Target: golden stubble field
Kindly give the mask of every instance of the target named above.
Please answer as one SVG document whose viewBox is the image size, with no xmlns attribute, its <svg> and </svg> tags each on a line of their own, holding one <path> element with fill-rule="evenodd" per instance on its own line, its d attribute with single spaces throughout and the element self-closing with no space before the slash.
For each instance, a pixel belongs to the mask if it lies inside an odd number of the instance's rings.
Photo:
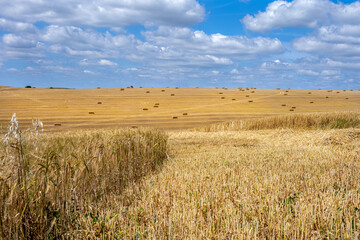
<svg viewBox="0 0 360 240">
<path fill-rule="evenodd" d="M 5 132 L 12 114 L 17 113 L 23 135 L 17 130 L 10 137 L 8 143 L 0 137 L 0 186 L 2 201 L 0 205 L 0 238 L 7 239 L 240 239 L 360 239 L 360 91 L 321 90 L 239 89 L 100 89 L 75 90 L 67 89 L 25 89 L 0 87 L 0 120 Z M 48 133 L 24 132 L 34 118 L 41 118 Z M 150 130 L 139 126 L 152 126 L 166 131 Z M 112 129 L 137 125 L 137 129 Z M 88 128 L 109 128 L 110 130 L 83 130 Z M 230 120 L 224 123 L 210 124 Z"/>
<path fill-rule="evenodd" d="M 7 124 L 13 113 L 17 113 L 20 123 L 24 126 L 30 126 L 31 120 L 37 118 L 41 119 L 44 123 L 46 131 L 58 131 L 93 128 L 111 128 L 135 126 L 147 126 L 164 129 L 180 129 L 203 126 L 207 124 L 224 121 L 251 118 L 256 118 L 273 115 L 312 112 L 355 111 L 360 110 L 360 91 L 326 90 L 301 90 L 279 89 L 226 89 L 174 88 L 141 88 L 87 89 L 28 89 L 22 88 L 0 87 L 0 124 Z"/>
</svg>

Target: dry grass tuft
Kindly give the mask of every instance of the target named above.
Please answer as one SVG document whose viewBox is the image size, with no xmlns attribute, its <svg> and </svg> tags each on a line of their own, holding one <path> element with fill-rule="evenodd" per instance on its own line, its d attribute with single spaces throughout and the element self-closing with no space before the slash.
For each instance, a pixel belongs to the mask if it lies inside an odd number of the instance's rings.
<svg viewBox="0 0 360 240">
<path fill-rule="evenodd" d="M 134 183 L 161 165 L 166 158 L 167 138 L 163 133 L 151 130 L 124 130 L 120 131 L 104 131 L 82 132 L 44 136 L 35 142 L 27 139 L 33 139 L 33 135 L 17 132 L 21 137 L 19 141 L 12 140 L 7 144 L 0 142 L 0 188 L 1 192 L 0 217 L 0 239 L 79 239 L 87 228 L 92 228 L 89 238 L 99 238 L 103 232 L 97 224 L 100 220 L 99 212 L 111 203 L 114 196 L 121 194 L 128 184 Z"/>
<path fill-rule="evenodd" d="M 303 113 L 287 115 L 283 115 L 267 117 L 261 119 L 257 119 L 234 121 L 227 122 L 219 124 L 215 124 L 208 127 L 202 128 L 198 128 L 195 130 L 202 131 L 223 131 L 227 130 L 231 131 L 246 130 L 275 129 L 281 128 L 304 129 L 332 129 L 355 128 L 360 128 L 360 112 L 333 112 L 331 113 Z M 294 107 L 289 110 L 294 110 Z"/>
<path fill-rule="evenodd" d="M 89 114 L 95 114 L 95 112 L 89 112 Z"/>
</svg>

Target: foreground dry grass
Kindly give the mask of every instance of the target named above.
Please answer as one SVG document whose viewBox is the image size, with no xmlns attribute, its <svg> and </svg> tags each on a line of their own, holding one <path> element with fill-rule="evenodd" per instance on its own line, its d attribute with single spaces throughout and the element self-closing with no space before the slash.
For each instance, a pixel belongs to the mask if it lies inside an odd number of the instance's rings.
<svg viewBox="0 0 360 240">
<path fill-rule="evenodd" d="M 167 139 L 165 135 L 157 131 L 143 130 L 104 131 L 80 132 L 45 136 L 41 138 L 33 132 L 21 132 L 16 130 L 16 124 L 12 124 L 15 129 L 10 136 L 9 144 L 0 142 L 0 239 L 73 239 L 80 235 L 87 225 L 87 219 L 97 220 L 99 211 L 107 209 L 108 205 L 115 203 L 108 200 L 110 194 L 120 195 L 127 185 L 136 181 L 160 167 L 166 158 Z"/>
<path fill-rule="evenodd" d="M 66 230 L 62 238 L 107 239 L 305 239 L 359 239 L 360 232 L 360 128 L 340 129 L 328 129 L 286 129 L 223 131 L 177 131 L 169 132 L 169 160 L 154 172 L 127 184 L 121 191 L 108 191 L 99 198 L 90 198 L 97 203 L 93 205 L 86 197 L 81 208 L 67 211 L 76 216 Z M 72 157 L 74 166 L 82 154 L 90 151 L 90 156 L 99 156 L 98 142 L 109 143 L 107 134 L 94 135 L 83 132 L 80 143 L 86 148 L 76 148 L 78 142 L 67 139 L 78 157 Z M 107 168 L 111 174 L 106 174 L 93 183 L 88 181 L 82 182 L 80 174 L 76 179 L 82 184 L 73 183 L 73 193 L 85 191 L 87 186 L 93 186 L 100 191 L 117 186 L 117 181 L 108 181 L 109 185 L 102 185 L 102 178 L 111 180 L 116 172 L 111 165 Z M 132 146 L 138 141 L 133 141 L 125 152 L 132 157 Z M 348 119 L 352 121 L 358 119 L 358 114 L 351 112 Z M 111 154 L 114 144 L 109 144 L 107 157 Z M 102 160 L 102 166 L 106 166 L 106 157 Z M 96 180 L 99 170 L 91 177 Z M 283 122 L 294 119 L 283 118 Z M 141 147 L 135 147 L 136 151 L 141 151 Z M 56 148 L 56 152 L 63 152 L 60 148 Z M 16 202 L 6 203 L 16 206 Z M 67 156 L 71 157 L 70 152 L 66 151 Z M 60 226 L 53 229 L 63 230 Z M 149 141 L 156 147 L 155 141 Z M 348 126 L 341 121 L 342 126 Z M 329 127 L 333 123 L 328 121 Z"/>
<path fill-rule="evenodd" d="M 277 239 L 310 239 L 355 239 L 359 238 L 360 218 L 360 130 L 270 130 L 235 132 L 175 132 L 170 134 L 171 151 L 174 158 L 169 161 L 160 173 L 148 177 L 139 184 L 128 188 L 125 194 L 118 198 L 117 207 L 112 210 L 123 213 L 114 221 L 119 221 L 121 227 L 117 230 L 126 238 L 138 237 L 142 238 L 171 239 L 254 239 L 258 238 Z M 101 214 L 106 219 L 110 219 L 110 212 Z"/>
</svg>

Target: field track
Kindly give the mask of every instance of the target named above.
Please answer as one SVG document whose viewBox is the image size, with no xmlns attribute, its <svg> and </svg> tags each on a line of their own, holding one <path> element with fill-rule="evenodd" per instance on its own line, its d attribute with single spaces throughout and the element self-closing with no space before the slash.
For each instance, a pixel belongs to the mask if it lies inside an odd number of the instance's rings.
<svg viewBox="0 0 360 240">
<path fill-rule="evenodd" d="M 261 117 L 280 114 L 287 114 L 311 112 L 360 111 L 360 91 L 326 90 L 250 89 L 240 89 L 156 88 L 70 89 L 28 89 L 22 88 L 0 87 L 0 124 L 7 125 L 13 113 L 17 113 L 21 126 L 30 126 L 31 120 L 37 118 L 44 122 L 46 131 L 64 131 L 74 129 L 101 128 L 111 128 L 133 126 L 147 126 L 164 129 L 182 129 L 201 126 L 208 124 L 230 120 Z M 294 111 L 290 111 L 291 107 L 296 107 Z"/>
</svg>

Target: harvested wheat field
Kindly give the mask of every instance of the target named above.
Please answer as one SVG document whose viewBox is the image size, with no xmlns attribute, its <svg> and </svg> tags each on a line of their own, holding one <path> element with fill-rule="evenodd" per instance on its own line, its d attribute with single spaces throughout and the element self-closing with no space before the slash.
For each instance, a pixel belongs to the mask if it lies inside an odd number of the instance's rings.
<svg viewBox="0 0 360 240">
<path fill-rule="evenodd" d="M 14 115 L 10 128 L 2 128 L 7 134 L 0 143 L 0 237 L 4 239 L 204 239 L 360 239 L 360 92 L 316 90 L 310 90 L 212 89 L 95 89 L 90 90 L 30 89 L 1 88 L 1 119 L 3 126 L 8 126 L 12 113 L 16 111 L 19 122 Z M 105 129 L 132 125 L 153 127 L 158 129 L 140 128 Z M 40 118 L 44 123 L 45 132 L 41 133 L 41 122 L 34 122 L 29 129 L 31 118 Z"/>
<path fill-rule="evenodd" d="M 309 90 L 267 89 L 224 89 L 150 88 L 98 89 L 32 89 L 0 87 L 0 124 L 6 124 L 11 116 L 16 112 L 22 124 L 30 127 L 32 118 L 40 118 L 45 125 L 46 131 L 60 131 L 78 129 L 127 127 L 134 126 L 146 126 L 164 129 L 181 129 L 201 126 L 207 124 L 231 120 L 262 117 L 271 115 L 314 112 L 351 111 L 360 111 L 360 91 L 347 91 L 311 90 L 311 95 Z"/>
</svg>

